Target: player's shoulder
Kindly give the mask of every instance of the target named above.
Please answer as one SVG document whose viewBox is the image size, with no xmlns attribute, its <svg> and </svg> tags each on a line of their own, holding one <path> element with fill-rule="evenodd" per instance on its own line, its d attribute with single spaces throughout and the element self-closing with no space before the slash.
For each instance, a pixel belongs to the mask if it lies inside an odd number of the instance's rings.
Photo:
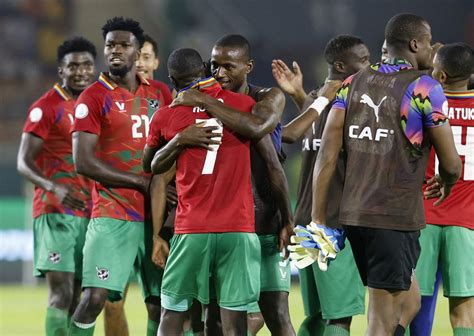
<svg viewBox="0 0 474 336">
<path fill-rule="evenodd" d="M 413 95 L 416 96 L 426 97 L 435 95 L 436 96 L 440 96 L 445 97 L 444 92 L 441 84 L 430 76 L 426 74 L 423 74 L 417 78 L 410 84 L 409 88 L 411 87 L 413 91 Z"/>
<path fill-rule="evenodd" d="M 170 107 L 168 104 L 157 109 L 153 114 L 152 118 L 152 122 L 157 122 L 157 120 L 163 120 L 168 119 L 174 114 L 177 109 L 184 107 L 185 106 Z"/>
<path fill-rule="evenodd" d="M 220 91 L 217 98 L 221 98 L 228 102 L 237 103 L 244 105 L 248 104 L 252 105 L 255 104 L 255 100 L 251 97 L 248 95 L 234 92 L 226 90 L 221 90 L 223 91 Z"/>
<path fill-rule="evenodd" d="M 463 101 L 463 103 L 467 103 L 472 106 L 474 105 L 474 90 L 460 91 L 453 91 L 445 90 L 445 95 L 448 100 L 455 102 L 459 101 Z"/>
<path fill-rule="evenodd" d="M 39 98 L 31 104 L 30 109 L 36 108 L 40 108 L 43 110 L 48 110 L 52 111 L 55 107 L 63 102 L 63 99 L 58 95 L 54 89 L 53 87 L 46 92 Z"/>
</svg>

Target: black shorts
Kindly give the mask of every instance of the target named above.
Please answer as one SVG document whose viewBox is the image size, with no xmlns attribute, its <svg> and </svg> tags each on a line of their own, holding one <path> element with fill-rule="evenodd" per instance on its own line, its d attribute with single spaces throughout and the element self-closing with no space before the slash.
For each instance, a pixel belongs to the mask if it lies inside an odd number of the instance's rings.
<svg viewBox="0 0 474 336">
<path fill-rule="evenodd" d="M 344 226 L 353 251 L 354 257 L 363 283 L 371 288 L 393 290 L 409 290 L 416 265 L 420 254 L 419 231 L 401 231 L 350 226 Z"/>
</svg>

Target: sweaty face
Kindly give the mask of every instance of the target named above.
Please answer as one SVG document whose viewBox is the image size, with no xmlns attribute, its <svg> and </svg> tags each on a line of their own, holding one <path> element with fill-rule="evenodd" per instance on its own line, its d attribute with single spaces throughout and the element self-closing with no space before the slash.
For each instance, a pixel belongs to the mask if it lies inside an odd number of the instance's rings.
<svg viewBox="0 0 474 336">
<path fill-rule="evenodd" d="M 424 70 L 429 69 L 433 66 L 432 62 L 432 58 L 431 51 L 432 53 L 431 40 L 432 39 L 431 32 L 431 27 L 427 24 L 423 24 L 423 28 L 419 38 L 417 46 L 418 46 L 418 50 L 416 54 L 416 58 L 418 65 L 419 70 Z"/>
<path fill-rule="evenodd" d="M 246 79 L 247 74 L 252 70 L 252 64 L 248 57 L 243 50 L 235 48 L 221 47 L 217 46 L 213 48 L 211 56 L 211 70 L 212 74 L 224 89 L 236 92 L 241 88 Z"/>
<path fill-rule="evenodd" d="M 159 61 L 153 50 L 152 44 L 146 41 L 141 49 L 139 58 L 137 62 L 137 70 L 144 78 L 149 79 L 153 79 L 153 73 L 158 67 Z"/>
<path fill-rule="evenodd" d="M 108 67 L 111 74 L 115 76 L 123 77 L 134 67 L 138 57 L 138 42 L 133 34 L 127 31 L 112 31 L 106 34 L 104 52 L 105 62 Z"/>
<path fill-rule="evenodd" d="M 74 92 L 81 92 L 92 83 L 95 73 L 94 55 L 84 51 L 85 52 L 72 52 L 65 55 L 59 68 L 59 75 L 63 80 L 63 84 Z"/>
<path fill-rule="evenodd" d="M 370 53 L 367 47 L 363 43 L 358 45 L 354 46 L 347 51 L 344 56 L 344 62 L 346 70 L 345 76 L 349 76 L 370 65 Z"/>
</svg>

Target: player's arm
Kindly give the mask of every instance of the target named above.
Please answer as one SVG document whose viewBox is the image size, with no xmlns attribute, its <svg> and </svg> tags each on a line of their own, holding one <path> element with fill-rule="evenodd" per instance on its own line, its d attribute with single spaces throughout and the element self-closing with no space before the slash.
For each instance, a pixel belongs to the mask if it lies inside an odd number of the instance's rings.
<svg viewBox="0 0 474 336">
<path fill-rule="evenodd" d="M 62 204 L 68 208 L 82 210 L 85 208 L 85 203 L 81 200 L 73 195 L 73 190 L 68 186 L 56 183 L 46 177 L 36 164 L 35 160 L 43 148 L 44 140 L 32 133 L 25 132 L 22 134 L 20 146 L 17 158 L 17 169 L 20 174 L 26 178 L 36 186 L 42 189 L 53 193 Z"/>
<path fill-rule="evenodd" d="M 165 267 L 167 257 L 169 253 L 169 245 L 160 235 L 161 230 L 165 221 L 167 187 L 169 183 L 174 178 L 176 171 L 176 167 L 174 166 L 169 170 L 162 174 L 154 175 L 152 179 L 150 187 L 151 201 L 153 232 L 153 249 L 151 258 L 154 263 L 161 268 Z"/>
<path fill-rule="evenodd" d="M 329 186 L 336 169 L 336 165 L 343 142 L 343 131 L 345 116 L 344 110 L 333 108 L 329 113 L 327 122 L 322 137 L 320 151 L 319 151 L 313 174 L 313 191 L 312 214 L 312 222 L 319 224 L 325 224 L 326 220 L 326 209 Z"/>
<path fill-rule="evenodd" d="M 292 213 L 287 180 L 282 166 L 279 160 L 270 135 L 267 135 L 254 145 L 257 151 L 266 164 L 266 166 L 272 193 L 276 198 L 282 219 L 282 229 L 280 233 L 279 249 L 281 250 L 289 244 L 289 238 L 293 233 L 294 222 Z"/>
<path fill-rule="evenodd" d="M 427 132 L 431 142 L 433 145 L 437 156 L 439 160 L 439 178 L 437 182 L 442 185 L 441 196 L 433 205 L 439 205 L 450 193 L 452 188 L 461 175 L 462 163 L 455 147 L 452 131 L 450 125 L 448 124 L 433 128 L 429 128 Z"/>
<path fill-rule="evenodd" d="M 301 138 L 304 134 L 319 117 L 320 115 L 330 102 L 335 98 L 337 90 L 341 87 L 342 81 L 327 81 L 324 85 L 318 92 L 318 96 L 308 107 L 305 112 L 300 115 L 283 127 L 282 136 L 283 142 L 292 143 Z"/>
<path fill-rule="evenodd" d="M 206 111 L 214 117 L 218 118 L 225 125 L 234 131 L 246 137 L 253 139 L 259 139 L 274 130 L 280 119 L 285 105 L 285 98 L 283 92 L 277 88 L 272 88 L 261 94 L 261 99 L 253 108 L 251 114 L 242 112 L 224 104 L 216 99 L 197 90 L 187 90 L 179 94 L 170 106 L 182 105 L 189 106 L 198 106 Z"/>
<path fill-rule="evenodd" d="M 81 131 L 75 131 L 72 136 L 73 138 L 73 156 L 75 167 L 77 172 L 90 178 L 98 182 L 107 187 L 120 188 L 126 188 L 138 190 L 144 194 L 148 193 L 150 178 L 145 176 L 126 172 L 117 169 L 109 165 L 96 157 L 95 152 L 98 139 L 98 135 Z"/>
<path fill-rule="evenodd" d="M 172 166 L 183 149 L 187 147 L 201 147 L 211 151 L 212 149 L 211 145 L 217 145 L 221 144 L 221 133 L 216 134 L 214 131 L 218 130 L 218 126 L 203 126 L 205 122 L 190 125 L 182 131 L 178 133 L 164 146 L 158 146 L 153 149 L 149 148 L 148 152 L 144 158 L 144 170 L 150 156 L 152 159 L 149 168 L 155 174 L 160 174 L 169 170 Z M 154 151 L 153 156 L 150 154 Z"/>
</svg>

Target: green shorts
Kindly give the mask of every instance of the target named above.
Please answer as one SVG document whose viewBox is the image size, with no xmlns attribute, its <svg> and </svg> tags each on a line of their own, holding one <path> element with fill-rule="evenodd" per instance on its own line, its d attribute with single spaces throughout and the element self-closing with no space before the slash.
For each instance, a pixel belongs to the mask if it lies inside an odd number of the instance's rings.
<svg viewBox="0 0 474 336">
<path fill-rule="evenodd" d="M 41 215 L 33 220 L 34 248 L 34 276 L 44 276 L 45 272 L 52 271 L 66 272 L 75 273 L 75 279 L 82 279 L 82 268 L 83 256 L 82 251 L 84 244 L 89 219 L 81 217 L 58 213 L 56 214 L 47 214 Z"/>
<path fill-rule="evenodd" d="M 419 283 L 420 291 L 422 295 L 429 296 L 433 295 L 434 289 L 435 278 L 439 261 L 442 271 L 442 277 L 444 296 L 449 297 L 469 297 L 474 296 L 474 264 L 473 260 L 474 242 L 474 231 L 467 228 L 456 226 L 445 226 L 428 224 L 425 229 L 421 231 L 420 240 L 421 252 L 416 269 L 416 276 Z"/>
<path fill-rule="evenodd" d="M 215 292 L 218 304 L 222 307 L 233 310 L 247 310 L 247 305 L 251 302 L 257 301 L 260 290 L 260 280 L 253 274 L 260 274 L 260 245 L 256 234 L 232 232 L 230 233 L 175 234 L 171 240 L 171 247 L 163 278 L 161 301 L 162 307 L 176 311 L 187 311 L 191 306 L 193 299 L 197 299 L 203 304 L 208 304 L 210 299 L 210 285 Z"/>
<path fill-rule="evenodd" d="M 82 287 L 89 287 L 104 288 L 109 290 L 109 301 L 116 301 L 121 299 L 132 270 L 135 270 L 137 277 L 142 289 L 142 293 L 145 300 L 150 296 L 160 296 L 160 292 L 163 270 L 153 264 L 151 260 L 152 243 L 151 224 L 140 222 L 125 221 L 111 218 L 102 217 L 91 219 L 88 229 L 84 249 L 84 266 Z"/>
<path fill-rule="evenodd" d="M 323 319 L 329 320 L 343 318 L 365 313 L 365 288 L 362 283 L 354 258 L 349 241 L 346 238 L 346 246 L 337 256 L 335 260 L 331 262 L 326 272 L 321 271 L 316 263 L 300 271 L 300 279 L 305 315 L 312 316 L 318 314 L 321 310 Z"/>
</svg>

